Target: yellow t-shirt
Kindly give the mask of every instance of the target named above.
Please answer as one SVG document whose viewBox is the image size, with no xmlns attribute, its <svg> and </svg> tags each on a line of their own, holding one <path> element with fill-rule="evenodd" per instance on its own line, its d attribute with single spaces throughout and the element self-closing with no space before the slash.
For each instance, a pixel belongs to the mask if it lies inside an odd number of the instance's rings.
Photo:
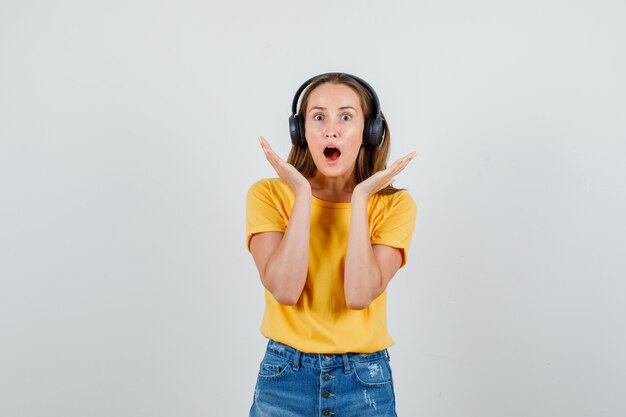
<svg viewBox="0 0 626 417">
<path fill-rule="evenodd" d="M 351 352 L 370 353 L 390 347 L 394 343 L 387 330 L 386 313 L 386 292 L 382 294 L 363 310 L 352 310 L 346 306 L 343 284 L 343 276 L 350 222 L 351 203 L 337 203 L 324 201 L 313 197 L 311 211 L 311 220 L 308 273 L 304 289 L 297 303 L 292 306 L 285 306 L 277 302 L 269 291 L 265 290 L 266 307 L 261 327 L 262 334 L 266 337 L 291 346 L 304 352 L 333 354 Z M 405 263 L 415 221 L 416 211 L 415 203 L 407 192 L 401 191 L 391 195 L 373 195 L 368 202 L 368 214 L 372 244 L 381 244 L 400 249 L 402 253 L 402 267 Z M 246 225 L 248 250 L 251 237 L 257 233 L 274 231 L 285 232 L 294 202 L 294 194 L 285 182 L 278 178 L 260 180 L 251 186 L 247 195 Z"/>
</svg>

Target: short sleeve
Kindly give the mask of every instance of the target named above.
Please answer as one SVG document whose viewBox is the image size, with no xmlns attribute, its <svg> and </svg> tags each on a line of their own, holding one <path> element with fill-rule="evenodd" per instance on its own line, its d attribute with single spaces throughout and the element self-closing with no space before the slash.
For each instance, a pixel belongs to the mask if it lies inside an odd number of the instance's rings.
<svg viewBox="0 0 626 417">
<path fill-rule="evenodd" d="M 287 207 L 289 203 L 284 197 L 284 191 L 272 179 L 265 179 L 255 183 L 249 188 L 246 198 L 246 232 L 247 232 L 246 245 L 250 251 L 250 241 L 253 235 L 257 233 L 274 231 L 279 232 L 285 232 L 289 214 L 291 209 Z"/>
<path fill-rule="evenodd" d="M 402 260 L 401 267 L 406 264 L 408 251 L 411 241 L 414 229 L 417 210 L 415 203 L 408 192 L 401 191 L 389 196 L 384 197 L 390 197 L 388 201 L 381 200 L 375 205 L 375 211 L 372 215 L 371 234 L 371 243 L 393 247 L 401 250 L 402 254 Z"/>
</svg>

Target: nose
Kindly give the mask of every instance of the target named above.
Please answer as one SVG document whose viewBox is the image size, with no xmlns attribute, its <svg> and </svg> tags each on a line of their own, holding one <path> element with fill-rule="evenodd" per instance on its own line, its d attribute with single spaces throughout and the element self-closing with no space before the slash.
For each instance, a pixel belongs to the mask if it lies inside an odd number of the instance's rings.
<svg viewBox="0 0 626 417">
<path fill-rule="evenodd" d="M 324 136 L 328 139 L 337 137 L 337 131 L 335 126 L 334 123 L 329 123 Z"/>
</svg>

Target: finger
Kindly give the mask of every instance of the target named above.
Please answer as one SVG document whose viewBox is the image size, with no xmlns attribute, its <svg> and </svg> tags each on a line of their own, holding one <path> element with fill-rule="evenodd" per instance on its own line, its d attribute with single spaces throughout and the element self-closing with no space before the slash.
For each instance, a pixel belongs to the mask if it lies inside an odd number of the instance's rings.
<svg viewBox="0 0 626 417">
<path fill-rule="evenodd" d="M 259 143 L 263 151 L 267 158 L 268 148 L 269 150 L 268 145 L 264 138 L 261 136 L 258 137 Z"/>
<path fill-rule="evenodd" d="M 281 169 L 281 165 L 282 161 L 278 158 L 274 152 L 270 150 L 265 150 L 266 158 L 276 171 L 278 171 Z"/>
<path fill-rule="evenodd" d="M 404 158 L 401 158 L 394 162 L 388 169 L 388 175 L 390 176 L 394 176 L 400 172 L 405 168 L 409 161 Z"/>
<path fill-rule="evenodd" d="M 277 162 L 278 159 L 278 161 L 282 161 L 282 160 L 273 150 L 265 138 L 261 136 L 258 137 L 258 138 L 262 148 L 268 160 Z"/>
<path fill-rule="evenodd" d="M 268 142 L 261 136 L 259 136 L 258 139 L 266 158 L 266 159 L 271 165 L 274 169 L 274 170 L 278 170 L 280 165 L 278 161 L 277 162 L 277 157 L 271 148 Z"/>
<path fill-rule="evenodd" d="M 269 144 L 266 139 L 262 136 L 258 136 L 258 139 L 260 144 L 264 151 L 265 150 L 272 150 L 271 146 Z"/>
<path fill-rule="evenodd" d="M 266 158 L 270 164 L 278 174 L 282 177 L 283 174 L 288 170 L 287 163 L 278 156 L 274 151 L 270 149 L 266 149 L 265 152 Z"/>
<path fill-rule="evenodd" d="M 403 157 L 400 158 L 394 162 L 394 164 L 399 163 L 397 164 L 403 163 L 407 163 L 409 162 L 417 156 L 417 152 L 415 151 L 413 151 Z"/>
<path fill-rule="evenodd" d="M 259 136 L 259 140 L 261 143 L 263 148 L 266 153 L 275 159 L 281 162 L 285 162 L 284 161 L 273 149 L 267 141 L 266 139 L 261 136 Z"/>
<path fill-rule="evenodd" d="M 275 164 L 281 165 L 285 163 L 285 161 L 279 156 L 270 148 L 265 150 L 267 159 L 271 162 Z"/>
<path fill-rule="evenodd" d="M 405 156 L 395 161 L 390 168 L 390 170 L 393 174 L 391 175 L 394 176 L 400 172 L 414 159 L 417 154 L 417 152 L 411 152 Z"/>
<path fill-rule="evenodd" d="M 374 192 L 377 192 L 391 185 L 395 182 L 395 178 L 393 178 L 383 183 L 378 185 L 375 189 Z"/>
<path fill-rule="evenodd" d="M 417 152 L 414 151 L 400 158 L 394 162 L 399 164 L 402 163 L 407 163 L 409 162 L 417 156 Z"/>
</svg>

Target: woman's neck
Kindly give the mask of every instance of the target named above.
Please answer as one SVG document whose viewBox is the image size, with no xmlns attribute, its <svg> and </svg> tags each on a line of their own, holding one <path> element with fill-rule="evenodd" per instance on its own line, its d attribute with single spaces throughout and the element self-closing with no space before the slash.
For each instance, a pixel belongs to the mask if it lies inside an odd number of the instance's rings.
<svg viewBox="0 0 626 417">
<path fill-rule="evenodd" d="M 310 183 L 313 196 L 324 201 L 335 202 L 350 202 L 351 200 L 354 183 L 352 175 L 340 177 L 327 177 L 317 172 L 314 176 L 308 179 Z"/>
</svg>

